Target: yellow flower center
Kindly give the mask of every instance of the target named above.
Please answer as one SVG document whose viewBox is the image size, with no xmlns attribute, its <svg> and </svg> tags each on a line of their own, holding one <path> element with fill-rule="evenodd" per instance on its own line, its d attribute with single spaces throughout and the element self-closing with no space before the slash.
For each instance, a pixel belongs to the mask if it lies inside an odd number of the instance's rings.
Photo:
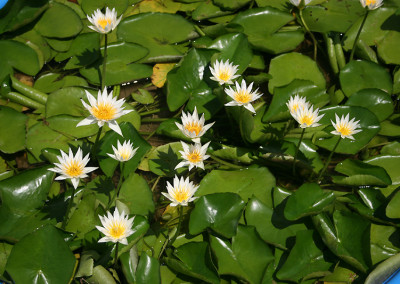
<svg viewBox="0 0 400 284">
<path fill-rule="evenodd" d="M 104 30 L 105 28 L 107 25 L 107 24 L 111 24 L 111 19 L 102 18 L 97 21 L 98 25 L 100 25 Z"/>
<path fill-rule="evenodd" d="M 300 120 L 300 124 L 306 124 L 307 126 L 311 126 L 309 125 L 313 124 L 314 121 L 313 116 L 312 116 L 305 115 L 301 117 Z"/>
<path fill-rule="evenodd" d="M 123 160 L 128 160 L 130 156 L 130 151 L 126 150 L 122 151 L 120 151 L 120 155 Z"/>
<path fill-rule="evenodd" d="M 298 108 L 298 104 L 293 104 L 292 107 L 291 112 L 296 112 Z"/>
<path fill-rule="evenodd" d="M 340 125 L 337 130 L 340 133 L 344 136 L 346 136 L 350 135 L 352 131 L 351 130 L 347 125 Z"/>
<path fill-rule="evenodd" d="M 180 188 L 176 189 L 173 196 L 176 201 L 180 203 L 184 201 L 189 199 L 189 197 L 188 190 L 185 188 Z"/>
<path fill-rule="evenodd" d="M 252 96 L 246 91 L 238 91 L 240 92 L 236 92 L 234 97 L 235 101 L 239 102 L 244 104 L 250 102 L 252 98 Z"/>
<path fill-rule="evenodd" d="M 65 174 L 69 176 L 74 177 L 80 176 L 83 172 L 84 167 L 82 163 L 77 162 L 77 161 L 74 160 L 67 164 Z"/>
<path fill-rule="evenodd" d="M 197 122 L 190 122 L 185 125 L 185 129 L 189 131 L 190 132 L 194 132 L 197 137 L 202 129 L 202 126 Z"/>
<path fill-rule="evenodd" d="M 196 163 L 201 161 L 202 159 L 201 155 L 200 155 L 199 151 L 195 150 L 194 151 L 188 154 L 187 157 L 188 161 L 192 163 Z"/>
<path fill-rule="evenodd" d="M 229 74 L 225 71 L 224 71 L 222 72 L 221 72 L 219 76 L 221 80 L 226 81 L 228 81 L 230 78 Z"/>
<path fill-rule="evenodd" d="M 366 0 L 366 5 L 368 6 L 374 4 L 376 4 L 376 0 Z"/>
<path fill-rule="evenodd" d="M 115 115 L 116 115 L 117 109 L 112 105 L 108 103 L 104 104 L 100 104 L 94 107 L 92 107 L 92 114 L 99 120 L 104 120 L 106 121 L 114 119 Z"/>
<path fill-rule="evenodd" d="M 118 223 L 114 223 L 110 230 L 110 233 L 111 237 L 117 239 L 122 237 L 125 232 L 125 226 L 122 224 Z"/>
</svg>

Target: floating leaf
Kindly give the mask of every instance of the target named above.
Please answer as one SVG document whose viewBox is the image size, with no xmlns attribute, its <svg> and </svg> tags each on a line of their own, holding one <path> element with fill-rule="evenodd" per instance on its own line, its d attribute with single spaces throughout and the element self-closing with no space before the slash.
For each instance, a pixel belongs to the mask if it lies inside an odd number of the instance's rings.
<svg viewBox="0 0 400 284">
<path fill-rule="evenodd" d="M 190 235 L 196 235 L 209 228 L 223 236 L 229 238 L 235 235 L 241 213 L 244 208 L 245 204 L 237 194 L 226 192 L 228 193 L 220 193 L 210 194 L 203 196 L 196 202 L 195 209 L 191 212 L 189 226 Z"/>
<path fill-rule="evenodd" d="M 244 279 L 249 283 L 261 283 L 266 267 L 274 258 L 268 246 L 262 241 L 253 227 L 240 225 L 237 234 L 232 239 L 232 244 L 225 240 L 214 236 L 210 236 L 211 240 L 211 247 L 217 259 L 219 274 L 236 276 L 242 279 Z"/>
<path fill-rule="evenodd" d="M 284 31 L 280 29 L 289 22 L 293 21 L 293 17 L 291 14 L 269 7 L 259 8 L 248 9 L 247 11 L 241 12 L 231 21 L 231 24 L 235 24 L 240 25 L 243 29 L 243 33 L 247 35 L 249 42 L 258 50 L 274 54 L 290 51 L 296 48 L 304 39 L 304 33 L 300 30 Z"/>
<path fill-rule="evenodd" d="M 296 79 L 303 80 L 311 81 L 316 86 L 322 89 L 325 89 L 326 83 L 323 75 L 314 61 L 308 57 L 299 53 L 288 53 L 276 57 L 271 60 L 269 72 L 272 76 L 272 78 L 269 82 L 268 88 L 270 93 L 274 93 L 274 87 L 281 87 L 287 85 Z"/>
<path fill-rule="evenodd" d="M 334 201 L 335 197 L 334 192 L 324 192 L 317 184 L 313 183 L 306 183 L 301 186 L 292 195 L 288 197 L 284 212 L 285 217 L 289 220 L 296 220 L 302 217 L 309 215 L 317 214 Z"/>
<path fill-rule="evenodd" d="M 291 222 L 285 218 L 282 210 L 274 209 L 266 205 L 258 199 L 254 197 L 248 203 L 246 207 L 245 217 L 248 225 L 254 226 L 262 239 L 266 242 L 284 249 L 286 249 L 287 239 L 295 236 L 297 231 L 306 229 L 306 226 L 302 223 L 297 223 Z"/>
<path fill-rule="evenodd" d="M 329 269 L 333 264 L 326 261 L 324 259 L 323 251 L 318 247 L 316 243 L 314 231 L 310 230 L 298 231 L 296 237 L 296 242 L 285 262 L 276 274 L 277 278 L 284 280 L 288 280 L 297 282 L 301 282 L 300 280 L 308 276 L 324 275 L 328 274 Z"/>
<path fill-rule="evenodd" d="M 78 34 L 83 28 L 82 23 L 78 15 L 70 8 L 62 4 L 55 2 L 53 2 L 43 15 L 38 22 L 35 27 L 38 32 L 42 35 L 46 37 L 55 38 L 66 38 L 74 36 Z"/>
<path fill-rule="evenodd" d="M 345 66 L 340 72 L 339 78 L 342 89 L 345 95 L 349 97 L 353 94 L 361 90 L 373 88 L 380 89 L 390 94 L 391 94 L 392 90 L 392 81 L 390 76 L 388 72 L 381 66 L 373 62 L 357 60 L 358 61 L 352 61 Z"/>
<path fill-rule="evenodd" d="M 7 262 L 6 270 L 11 276 L 13 280 L 19 283 L 45 283 L 60 282 L 67 283 L 73 276 L 73 272 L 76 260 L 68 246 L 57 229 L 51 225 L 47 225 L 35 231 L 21 239 L 13 248 Z"/>
<path fill-rule="evenodd" d="M 246 202 L 253 196 L 255 196 L 267 205 L 272 207 L 271 192 L 272 189 L 275 185 L 275 178 L 269 171 L 267 168 L 249 168 L 247 169 L 231 171 L 214 170 L 203 178 L 197 191 L 195 196 L 201 196 L 213 193 L 230 192 L 237 193 Z"/>
<path fill-rule="evenodd" d="M 364 186 L 368 185 L 373 186 L 385 186 L 393 184 L 390 177 L 382 167 L 370 165 L 357 160 L 346 159 L 338 164 L 335 168 L 336 171 L 348 176 L 349 177 L 335 176 L 333 178 L 333 182 L 340 184 L 356 186 Z"/>
<path fill-rule="evenodd" d="M 136 283 L 140 284 L 143 283 L 143 284 L 148 283 L 152 283 L 156 284 L 161 283 L 160 270 L 160 266 L 159 261 L 155 258 L 149 256 L 145 253 L 142 253 L 136 270 Z"/>
<path fill-rule="evenodd" d="M 23 113 L 18 112 L 11 108 L 4 106 L 0 106 L 0 150 L 4 153 L 14 153 L 21 150 L 25 149 L 25 136 L 26 134 L 25 125 L 27 118 Z"/>
</svg>

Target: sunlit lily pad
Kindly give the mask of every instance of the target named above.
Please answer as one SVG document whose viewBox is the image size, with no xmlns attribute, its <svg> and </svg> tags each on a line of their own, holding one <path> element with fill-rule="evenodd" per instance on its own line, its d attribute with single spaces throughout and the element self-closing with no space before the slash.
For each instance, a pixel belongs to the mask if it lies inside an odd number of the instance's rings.
<svg viewBox="0 0 400 284">
<path fill-rule="evenodd" d="M 23 150 L 25 145 L 25 136 L 26 132 L 25 125 L 27 118 L 25 115 L 20 113 L 15 110 L 8 107 L 0 106 L 0 151 L 7 153 L 14 153 L 18 151 Z"/>
<path fill-rule="evenodd" d="M 119 39 L 129 42 L 136 43 L 146 47 L 150 52 L 144 61 L 157 62 L 180 58 L 183 54 L 178 50 L 172 44 L 196 37 L 197 35 L 192 24 L 179 15 L 156 13 L 143 13 L 145 14 L 134 15 L 123 19 L 119 25 L 117 33 Z"/>
<path fill-rule="evenodd" d="M 240 25 L 243 29 L 243 31 L 248 37 L 249 42 L 258 50 L 259 50 L 275 54 L 290 51 L 296 48 L 304 39 L 304 35 L 302 30 L 284 31 L 279 31 L 284 25 L 293 20 L 293 16 L 291 14 L 269 7 L 263 8 L 255 8 L 239 13 L 230 23 Z"/>
</svg>

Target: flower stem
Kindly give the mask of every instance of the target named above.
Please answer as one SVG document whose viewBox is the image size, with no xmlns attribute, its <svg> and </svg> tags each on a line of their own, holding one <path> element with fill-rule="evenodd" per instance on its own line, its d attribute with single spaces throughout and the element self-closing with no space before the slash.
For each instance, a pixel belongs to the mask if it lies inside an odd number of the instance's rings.
<svg viewBox="0 0 400 284">
<path fill-rule="evenodd" d="M 97 134 L 96 139 L 93 146 L 91 150 L 91 155 L 93 158 L 96 157 L 97 147 L 98 149 L 98 143 L 102 130 L 103 127 L 99 127 L 98 133 Z"/>
<path fill-rule="evenodd" d="M 358 31 L 354 42 L 353 47 L 351 52 L 349 61 L 352 61 L 354 56 L 354 54 L 359 37 L 361 33 L 363 27 L 367 18 L 369 11 L 368 9 L 367 9 L 362 22 L 360 27 Z"/>
<path fill-rule="evenodd" d="M 68 218 L 68 216 L 70 212 L 72 206 L 75 193 L 75 188 L 73 185 L 72 190 L 72 191 L 69 203 L 68 204 L 65 216 L 63 222 L 61 227 L 64 231 L 65 229 Z M 68 184 L 65 180 L 65 183 L 66 193 L 68 189 Z"/>
<path fill-rule="evenodd" d="M 115 255 L 114 259 L 113 268 L 115 269 L 117 265 L 118 253 L 119 245 L 118 247 L 119 243 L 117 241 L 115 248 Z"/>
<path fill-rule="evenodd" d="M 123 173 L 125 165 L 124 161 L 123 163 L 122 161 L 120 164 L 120 176 L 118 184 L 114 194 L 109 203 L 106 210 L 110 210 L 109 209 L 113 203 L 119 195 L 119 192 L 122 184 L 123 178 Z"/>
<path fill-rule="evenodd" d="M 328 158 L 326 163 L 325 163 L 324 167 L 321 171 L 318 177 L 317 182 L 319 182 L 327 168 L 330 162 L 333 155 L 333 154 L 338 146 L 341 140 L 341 139 L 340 135 L 339 138 L 333 149 L 330 154 Z"/>
<path fill-rule="evenodd" d="M 178 236 L 180 232 L 181 225 L 183 218 L 183 206 L 180 205 L 178 208 L 179 214 L 179 220 L 176 233 L 175 234 L 171 240 L 170 243 L 172 245 Z"/>
<path fill-rule="evenodd" d="M 103 66 L 101 82 L 101 90 L 103 91 L 106 85 L 106 70 L 107 52 L 107 34 L 104 35 L 105 42 L 104 49 Z"/>
<path fill-rule="evenodd" d="M 294 176 L 296 172 L 296 162 L 300 146 L 301 146 L 301 144 L 305 131 L 306 128 L 303 128 L 300 138 L 300 139 L 297 146 L 293 161 L 293 165 L 292 170 Z"/>
<path fill-rule="evenodd" d="M 303 26 L 309 34 L 311 37 L 313 42 L 314 48 L 314 53 L 313 58 L 315 62 L 317 58 L 317 48 L 318 44 L 316 39 L 312 32 L 309 29 L 305 21 L 304 21 L 302 12 L 303 8 L 300 8 L 299 11 L 299 17 L 301 22 Z"/>
</svg>

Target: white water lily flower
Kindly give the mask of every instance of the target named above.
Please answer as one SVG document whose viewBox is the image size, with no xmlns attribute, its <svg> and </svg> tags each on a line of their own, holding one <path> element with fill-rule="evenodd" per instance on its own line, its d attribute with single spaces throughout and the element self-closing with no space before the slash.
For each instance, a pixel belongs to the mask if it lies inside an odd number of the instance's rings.
<svg viewBox="0 0 400 284">
<path fill-rule="evenodd" d="M 209 78 L 215 81 L 217 81 L 220 85 L 227 84 L 233 84 L 233 80 L 241 75 L 235 75 L 238 69 L 238 65 L 233 65 L 233 63 L 229 63 L 229 58 L 226 62 L 220 61 L 219 63 L 218 59 L 214 64 L 212 68 L 210 65 L 210 70 L 213 76 Z"/>
<path fill-rule="evenodd" d="M 133 157 L 136 152 L 138 148 L 134 149 L 133 148 L 133 143 L 130 142 L 130 140 L 126 141 L 121 145 L 120 141 L 118 140 L 117 144 L 117 148 L 115 148 L 112 144 L 112 146 L 114 153 L 115 154 L 111 154 L 107 153 L 107 155 L 116 160 L 121 161 L 119 162 L 124 162 L 129 160 Z"/>
<path fill-rule="evenodd" d="M 124 211 L 120 214 L 117 208 L 116 208 L 113 215 L 108 211 L 106 216 L 99 216 L 101 222 L 103 227 L 97 225 L 96 228 L 106 236 L 102 238 L 97 242 L 111 242 L 116 243 L 118 242 L 128 246 L 127 236 L 128 237 L 133 234 L 132 226 L 134 218 L 128 219 L 128 215 L 125 215 Z"/>
<path fill-rule="evenodd" d="M 89 28 L 100 33 L 106 34 L 107 33 L 113 30 L 114 30 L 121 20 L 122 16 L 121 15 L 119 19 L 117 19 L 117 13 L 114 7 L 111 11 L 107 6 L 106 11 L 105 15 L 98 9 L 94 12 L 92 16 L 87 16 L 88 19 L 93 26 L 89 26 Z"/>
<path fill-rule="evenodd" d="M 367 7 L 368 7 L 369 10 L 373 10 L 378 8 L 383 5 L 383 0 L 360 0 L 361 4 L 364 8 Z"/>
<path fill-rule="evenodd" d="M 190 181 L 188 176 L 185 180 L 182 176 L 180 180 L 177 176 L 175 176 L 173 182 L 173 187 L 168 181 L 167 184 L 167 189 L 168 193 L 162 192 L 162 194 L 166 197 L 171 201 L 172 201 L 171 206 L 178 206 L 176 205 L 187 206 L 189 201 L 190 202 L 196 199 L 198 197 L 193 197 L 194 194 L 198 188 L 198 186 L 194 186 L 192 182 Z"/>
<path fill-rule="evenodd" d="M 302 0 L 290 0 L 290 1 L 293 5 L 297 7 L 301 4 Z M 312 0 L 304 0 L 304 5 L 308 5 Z"/>
<path fill-rule="evenodd" d="M 61 156 L 56 156 L 60 163 L 54 163 L 55 167 L 48 170 L 61 174 L 54 179 L 59 180 L 70 179 L 75 189 L 78 187 L 80 178 L 84 178 L 88 176 L 87 173 L 97 169 L 97 167 L 85 167 L 89 160 L 89 153 L 82 159 L 82 151 L 79 147 L 74 157 L 71 148 L 69 150 L 69 156 L 60 149 Z"/>
<path fill-rule="evenodd" d="M 105 87 L 102 94 L 100 89 L 96 100 L 89 92 L 85 90 L 87 97 L 89 101 L 90 105 L 86 104 L 81 98 L 82 103 L 87 110 L 91 113 L 91 115 L 78 123 L 76 127 L 80 126 L 92 124 L 97 123 L 99 127 L 102 127 L 106 122 L 110 128 L 122 136 L 121 130 L 116 120 L 120 117 L 132 111 L 133 110 L 123 110 L 124 99 L 117 100 L 117 98 L 113 97 L 113 90 L 108 95 Z"/>
<path fill-rule="evenodd" d="M 225 90 L 226 94 L 232 98 L 234 100 L 224 105 L 227 106 L 243 106 L 250 111 L 254 113 L 255 113 L 255 109 L 250 103 L 256 100 L 262 96 L 262 94 L 256 92 L 259 90 L 252 91 L 253 83 L 251 83 L 247 88 L 245 80 L 243 80 L 240 86 L 238 82 L 235 82 L 236 88 L 235 90 L 230 87 L 226 89 Z"/>
<path fill-rule="evenodd" d="M 335 123 L 331 120 L 332 125 L 334 126 L 335 130 L 330 133 L 337 135 L 341 135 L 341 138 L 348 138 L 354 140 L 354 138 L 352 135 L 362 131 L 361 129 L 356 129 L 362 127 L 357 123 L 361 120 L 355 121 L 355 118 L 352 118 L 349 122 L 349 113 L 348 113 L 345 118 L 344 114 L 340 119 L 336 113 L 335 114 L 336 121 Z"/>
<path fill-rule="evenodd" d="M 300 127 L 303 128 L 311 127 L 315 127 L 321 125 L 317 122 L 324 116 L 324 114 L 319 116 L 319 111 L 318 107 L 314 112 L 313 107 L 313 106 L 308 107 L 298 108 L 295 115 L 294 116 L 295 120 L 298 122 Z"/>
<path fill-rule="evenodd" d="M 175 123 L 185 136 L 192 139 L 192 141 L 196 143 L 200 143 L 200 138 L 215 122 L 205 125 L 204 126 L 205 121 L 203 113 L 200 119 L 199 119 L 196 107 L 195 107 L 192 115 L 188 112 L 186 115 L 183 111 L 182 113 L 182 117 L 181 118 L 182 124 L 180 124 L 176 122 Z"/>
<path fill-rule="evenodd" d="M 197 143 L 191 145 L 187 145 L 187 144 L 181 141 L 182 147 L 183 147 L 183 151 L 179 151 L 184 161 L 180 162 L 175 168 L 176 169 L 189 165 L 189 171 L 194 167 L 199 167 L 203 169 L 204 171 L 204 163 L 203 161 L 210 157 L 208 156 L 210 155 L 206 155 L 207 149 L 210 143 L 210 142 L 207 143 L 202 146 L 201 144 Z"/>
<path fill-rule="evenodd" d="M 289 100 L 286 104 L 290 112 L 293 117 L 295 116 L 298 109 L 300 108 L 309 107 L 309 103 L 306 101 L 306 97 L 301 97 L 297 94 L 293 97 L 292 95 Z"/>
</svg>

